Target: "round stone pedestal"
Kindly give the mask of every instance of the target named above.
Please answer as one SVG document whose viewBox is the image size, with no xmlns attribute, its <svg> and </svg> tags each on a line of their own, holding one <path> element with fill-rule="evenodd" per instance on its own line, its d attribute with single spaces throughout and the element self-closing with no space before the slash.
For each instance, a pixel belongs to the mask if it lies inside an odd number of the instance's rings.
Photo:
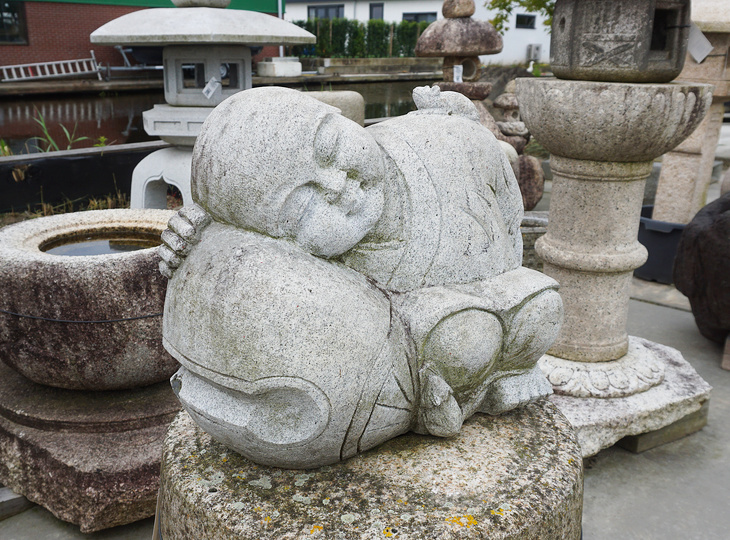
<svg viewBox="0 0 730 540">
<path fill-rule="evenodd" d="M 180 413 L 170 427 L 164 446 L 158 516 L 163 540 L 183 539 L 320 538 L 334 539 L 377 538 L 402 538 L 579 539 L 581 529 L 583 478 L 581 454 L 571 426 L 555 406 L 544 399 L 518 410 L 496 417 L 477 414 L 467 421 L 457 437 L 446 439 L 412 434 L 404 435 L 342 463 L 313 470 L 286 470 L 257 465 L 214 441 L 194 424 L 186 412 Z"/>
<path fill-rule="evenodd" d="M 140 520 L 153 514 L 158 483 L 162 442 L 168 425 L 180 407 L 167 381 L 137 389 L 93 392 L 61 389 L 33 383 L 0 362 L 0 485 L 5 485 L 46 508 L 59 518 L 79 525 L 82 532 L 91 532 Z"/>
</svg>

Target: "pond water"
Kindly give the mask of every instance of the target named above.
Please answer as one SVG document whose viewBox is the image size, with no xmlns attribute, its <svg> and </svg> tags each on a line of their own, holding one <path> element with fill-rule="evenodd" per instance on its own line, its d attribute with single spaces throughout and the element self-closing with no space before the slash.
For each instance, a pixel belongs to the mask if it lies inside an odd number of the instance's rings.
<svg viewBox="0 0 730 540">
<path fill-rule="evenodd" d="M 42 246 L 41 250 L 49 254 L 67 256 L 84 256 L 116 254 L 140 250 L 158 246 L 160 242 L 159 238 L 140 236 L 129 237 L 119 236 L 115 236 L 104 238 L 97 235 L 92 236 L 65 239 Z"/>
<path fill-rule="evenodd" d="M 74 138 L 88 138 L 74 143 L 73 148 L 89 147 L 100 142 L 102 136 L 107 144 L 121 144 L 155 140 L 143 130 L 142 112 L 151 109 L 155 104 L 164 103 L 164 93 L 160 91 L 121 93 L 117 95 L 89 95 L 83 94 L 43 99 L 32 97 L 20 100 L 0 100 L 0 139 L 4 140 L 14 154 L 38 152 L 47 145 L 43 141 L 33 138 L 43 136 L 42 128 L 34 118 L 44 121 L 52 138 L 62 150 L 69 144 L 63 126 L 71 133 L 75 131 Z M 430 84 L 434 81 L 413 81 L 409 82 L 344 84 L 311 84 L 302 86 L 298 89 L 311 91 L 328 90 L 353 90 L 362 93 L 366 103 L 365 118 L 377 118 L 402 115 L 415 109 L 411 97 L 413 87 Z"/>
<path fill-rule="evenodd" d="M 162 91 L 122 93 L 117 95 L 93 95 L 83 94 L 55 97 L 49 100 L 46 96 L 38 97 L 31 97 L 21 100 L 0 100 L 0 138 L 4 140 L 14 154 L 40 152 L 38 147 L 45 148 L 46 144 L 42 141 L 34 138 L 43 136 L 42 128 L 35 119 L 43 120 L 51 137 L 61 149 L 66 149 L 68 141 L 63 129 L 64 126 L 74 138 L 88 137 L 75 143 L 71 147 L 76 148 L 89 147 L 100 142 L 100 138 L 104 137 L 107 144 L 122 144 L 154 140 L 143 130 L 142 119 L 142 112 L 152 108 L 154 104 L 165 102 Z"/>
</svg>

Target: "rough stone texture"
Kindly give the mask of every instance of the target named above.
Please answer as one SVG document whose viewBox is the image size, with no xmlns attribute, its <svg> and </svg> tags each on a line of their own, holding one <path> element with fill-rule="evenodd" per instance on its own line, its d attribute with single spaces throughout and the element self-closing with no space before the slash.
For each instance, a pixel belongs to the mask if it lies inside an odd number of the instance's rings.
<svg viewBox="0 0 730 540">
<path fill-rule="evenodd" d="M 443 61 L 443 75 L 444 81 L 451 82 L 455 82 L 454 67 L 458 65 L 462 66 L 462 82 L 474 82 L 479 81 L 481 68 L 479 56 L 462 54 L 458 56 L 446 56 Z"/>
<path fill-rule="evenodd" d="M 458 83 L 447 81 L 442 82 L 436 82 L 435 85 L 439 87 L 442 91 L 451 91 L 458 92 L 470 99 L 475 100 L 484 100 L 490 93 L 492 87 L 490 83 L 480 82 L 470 82 Z"/>
<path fill-rule="evenodd" d="M 190 7 L 185 9 L 173 8 L 157 8 L 130 13 L 109 22 L 91 33 L 90 42 L 111 45 L 164 45 L 203 43 L 216 44 L 269 45 L 291 45 L 313 43 L 317 41 L 315 36 L 291 23 L 263 13 L 241 10 L 234 10 L 205 7 Z"/>
<path fill-rule="evenodd" d="M 416 56 L 434 57 L 461 56 L 475 56 L 489 54 L 495 54 L 501 52 L 503 45 L 502 38 L 490 23 L 469 18 L 460 18 L 456 19 L 441 19 L 431 23 L 418 39 L 415 50 Z"/>
<path fill-rule="evenodd" d="M 411 434 L 394 439 L 380 447 L 343 463 L 306 472 L 260 467 L 233 453 L 200 430 L 184 412 L 172 424 L 165 443 L 159 512 L 162 536 L 165 540 L 187 539 L 316 538 L 340 539 L 375 538 L 465 538 L 565 540 L 580 538 L 582 503 L 582 460 L 570 426 L 554 406 L 543 400 L 500 417 L 473 416 L 458 436 L 448 439 L 437 439 Z"/>
<path fill-rule="evenodd" d="M 148 155 L 139 162 L 133 171 L 130 198 L 130 207 L 134 209 L 152 208 L 167 209 L 167 191 L 169 185 L 175 186 L 181 193 L 183 204 L 192 204 L 192 197 L 190 187 L 190 173 L 192 154 L 191 147 L 169 147 L 155 151 Z"/>
<path fill-rule="evenodd" d="M 705 204 L 707 191 L 711 181 L 714 158 L 724 114 L 724 102 L 730 99 L 730 71 L 727 60 L 730 49 L 730 12 L 726 10 L 724 18 L 729 24 L 725 33 L 710 33 L 706 35 L 713 46 L 712 54 L 699 65 L 689 54 L 684 68 L 680 76 L 682 80 L 714 85 L 713 104 L 702 123 L 685 141 L 663 157 L 662 168 L 654 204 L 653 219 L 674 223 L 687 224 Z"/>
<path fill-rule="evenodd" d="M 526 210 L 531 210 L 536 206 L 543 196 L 544 182 L 544 174 L 540 160 L 533 156 L 521 155 L 518 160 L 519 166 L 518 184 L 522 195 L 523 205 Z"/>
<path fill-rule="evenodd" d="M 343 460 L 409 430 L 443 436 L 456 435 L 463 421 L 477 411 L 499 414 L 551 392 L 549 384 L 535 364 L 558 332 L 562 309 L 555 282 L 536 272 L 520 267 L 522 203 L 512 169 L 497 140 L 480 124 L 473 103 L 460 94 L 424 87 L 413 91 L 418 111 L 364 129 L 304 93 L 280 88 L 261 88 L 243 92 L 221 104 L 208 118 L 195 147 L 193 161 L 193 198 L 199 205 L 180 212 L 163 235 L 163 271 L 170 275 L 163 327 L 164 346 L 184 365 L 172 383 L 185 408 L 204 430 L 252 460 L 272 466 L 311 468 Z M 201 228 L 187 218 L 208 214 L 213 222 Z"/>
<path fill-rule="evenodd" d="M 508 136 L 503 134 L 494 118 L 490 113 L 486 106 L 480 101 L 473 100 L 472 102 L 475 106 L 479 115 L 480 123 L 486 127 L 489 131 L 493 133 L 498 140 L 509 143 L 519 155 L 523 152 L 528 140 L 527 137 L 519 136 Z M 435 83 L 440 86 L 445 83 Z"/>
<path fill-rule="evenodd" d="M 649 350 L 663 363 L 664 381 L 648 390 L 627 397 L 617 398 L 577 397 L 554 394 L 550 399 L 568 419 L 576 431 L 583 457 L 591 456 L 612 445 L 624 437 L 654 431 L 672 424 L 697 411 L 709 400 L 711 388 L 697 373 L 676 349 L 638 338 L 632 338 Z"/>
<path fill-rule="evenodd" d="M 550 381 L 556 394 L 578 397 L 618 398 L 644 392 L 664 381 L 664 366 L 652 349 L 636 338 L 629 337 L 628 352 L 618 360 L 607 362 L 585 362 L 568 360 L 550 355 L 542 356 L 539 365 Z"/>
<path fill-rule="evenodd" d="M 165 380 L 177 369 L 177 363 L 163 348 L 160 340 L 162 308 L 167 281 L 157 273 L 158 257 L 155 248 L 106 255 L 86 256 L 61 256 L 40 250 L 59 241 L 119 235 L 159 243 L 159 237 L 172 213 L 165 210 L 100 210 L 39 218 L 8 226 L 0 230 L 0 309 L 17 314 L 0 313 L 0 360 L 36 382 L 64 388 L 102 390 L 131 388 Z M 109 322 L 80 322 L 76 321 L 113 321 Z"/>
<path fill-rule="evenodd" d="M 201 126 L 211 111 L 211 107 L 180 107 L 163 104 L 155 104 L 152 109 L 143 112 L 143 120 L 144 128 L 148 135 L 159 137 L 166 142 L 176 145 L 192 147 L 200 131 Z"/>
<path fill-rule="evenodd" d="M 131 522 L 153 515 L 159 480 L 159 472 L 163 438 L 168 425 L 180 407 L 167 382 L 135 390 L 104 392 L 83 392 L 53 388 L 33 383 L 0 364 L 0 482 L 49 510 L 60 519 L 80 525 L 82 532 L 90 532 Z"/>
<path fill-rule="evenodd" d="M 365 115 L 365 101 L 363 97 L 360 93 L 353 91 L 313 91 L 306 94 L 321 102 L 337 108 L 343 116 L 362 126 L 364 125 Z"/>
<path fill-rule="evenodd" d="M 564 325 L 560 335 L 551 348 L 550 354 L 571 360 L 599 362 L 618 359 L 628 351 L 626 324 L 629 297 L 628 290 L 633 270 L 646 260 L 646 249 L 637 240 L 640 205 L 643 195 L 643 182 L 651 169 L 651 163 L 610 163 L 568 159 L 552 154 L 550 163 L 553 176 L 550 221 L 546 235 L 537 241 L 535 249 L 544 262 L 544 272 L 554 277 L 561 285 L 560 293 L 566 308 Z"/>
<path fill-rule="evenodd" d="M 730 33 L 730 17 L 727 8 L 727 3 L 723 0 L 692 0 L 692 22 L 698 25 L 701 30 L 706 33 L 712 32 L 721 33 Z"/>
<path fill-rule="evenodd" d="M 302 64 L 297 57 L 291 58 L 272 58 L 257 62 L 257 75 L 260 77 L 299 77 L 302 73 Z"/>
<path fill-rule="evenodd" d="M 251 48 L 241 45 L 201 45 L 192 43 L 187 45 L 170 45 L 163 48 L 163 67 L 165 98 L 167 104 L 177 107 L 214 107 L 233 94 L 252 87 L 251 58 Z M 202 66 L 202 70 L 195 66 L 193 74 L 195 85 L 189 88 L 184 79 L 183 67 L 185 65 Z M 213 79 L 218 82 L 208 96 L 202 91 L 206 84 Z M 229 77 L 222 82 L 223 77 L 221 70 L 221 65 L 227 65 Z M 229 76 L 234 72 L 236 76 Z M 173 122 L 171 117 L 168 121 Z"/>
<path fill-rule="evenodd" d="M 521 116 L 533 135 L 550 153 L 582 160 L 628 162 L 650 161 L 675 147 L 695 130 L 709 109 L 712 99 L 711 87 L 702 84 L 676 83 L 663 85 L 649 84 L 616 84 L 586 81 L 572 81 L 548 78 L 517 78 L 517 90 Z"/>
<path fill-rule="evenodd" d="M 445 0 L 442 6 L 442 13 L 445 18 L 452 18 L 471 17 L 475 11 L 475 5 L 474 0 Z"/>
<path fill-rule="evenodd" d="M 730 96 L 730 66 L 727 61 L 728 48 L 730 47 L 730 23 L 728 23 L 727 10 L 725 10 L 726 30 L 705 33 L 705 37 L 709 40 L 714 49 L 702 63 L 698 63 L 688 56 L 681 74 L 681 80 L 712 84 L 716 87 L 712 93 L 716 96 Z"/>
<path fill-rule="evenodd" d="M 551 153 L 552 186 L 551 215 L 547 233 L 536 242 L 536 251 L 544 261 L 544 272 L 559 281 L 565 308 L 565 325 L 548 353 L 563 360 L 549 364 L 550 379 L 554 386 L 574 396 L 646 395 L 649 387 L 662 388 L 660 365 L 643 350 L 635 350 L 626 333 L 631 272 L 646 260 L 646 249 L 636 240 L 645 181 L 651 171 L 653 159 L 678 143 L 695 129 L 710 105 L 711 97 L 708 87 L 676 84 L 650 85 L 533 79 L 517 79 L 517 90 L 522 116 L 532 133 Z M 579 402 L 578 408 L 591 406 L 588 401 Z M 581 401 L 594 398 L 578 397 Z"/>
<path fill-rule="evenodd" d="M 536 253 L 534 247 L 536 240 L 547 232 L 548 216 L 548 211 L 532 211 L 526 212 L 521 225 L 521 230 L 523 241 L 523 258 L 522 265 L 538 271 L 542 271 L 543 263 Z"/>
<path fill-rule="evenodd" d="M 680 240 L 675 261 L 673 276 L 677 288 L 689 298 L 695 320 L 702 335 L 718 343 L 724 343 L 730 331 L 730 192 L 704 207 L 685 228 Z"/>
<path fill-rule="evenodd" d="M 680 74 L 684 61 L 689 32 L 690 0 L 679 0 L 678 6 L 663 11 L 664 16 L 655 16 L 655 9 L 663 7 L 654 0 L 562 0 L 556 4 L 553 17 L 550 66 L 554 74 L 559 78 L 619 82 L 644 82 L 663 83 L 671 81 Z"/>
</svg>

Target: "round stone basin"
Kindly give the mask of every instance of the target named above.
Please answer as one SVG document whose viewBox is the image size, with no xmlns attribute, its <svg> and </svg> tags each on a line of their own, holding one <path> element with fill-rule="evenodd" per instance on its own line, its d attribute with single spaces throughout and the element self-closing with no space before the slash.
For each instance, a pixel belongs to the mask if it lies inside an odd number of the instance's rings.
<svg viewBox="0 0 730 540">
<path fill-rule="evenodd" d="M 532 134 L 550 153 L 574 159 L 615 162 L 631 162 L 650 161 L 675 147 L 695 130 L 709 108 L 712 98 L 711 85 L 677 83 L 659 84 L 615 83 L 565 80 L 552 78 L 517 78 L 517 93 L 522 119 Z"/>
<path fill-rule="evenodd" d="M 0 229 L 0 359 L 22 375 L 37 383 L 69 389 L 110 390 L 144 386 L 168 379 L 179 366 L 161 345 L 161 321 L 167 280 L 159 274 L 156 246 L 160 236 L 173 212 L 165 210 L 102 210 L 45 217 L 23 222 Z"/>
</svg>

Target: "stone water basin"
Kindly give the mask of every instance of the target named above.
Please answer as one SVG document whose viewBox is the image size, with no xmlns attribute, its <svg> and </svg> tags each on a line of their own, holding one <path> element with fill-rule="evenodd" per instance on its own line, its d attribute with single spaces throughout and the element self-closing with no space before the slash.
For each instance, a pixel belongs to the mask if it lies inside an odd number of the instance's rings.
<svg viewBox="0 0 730 540">
<path fill-rule="evenodd" d="M 33 219 L 0 229 L 0 359 L 21 374 L 37 383 L 69 389 L 108 390 L 135 388 L 162 381 L 170 377 L 179 366 L 163 348 L 161 342 L 161 318 L 167 281 L 157 270 L 158 258 L 155 247 L 173 212 L 165 210 L 132 210 L 120 209 L 82 212 Z"/>
</svg>

